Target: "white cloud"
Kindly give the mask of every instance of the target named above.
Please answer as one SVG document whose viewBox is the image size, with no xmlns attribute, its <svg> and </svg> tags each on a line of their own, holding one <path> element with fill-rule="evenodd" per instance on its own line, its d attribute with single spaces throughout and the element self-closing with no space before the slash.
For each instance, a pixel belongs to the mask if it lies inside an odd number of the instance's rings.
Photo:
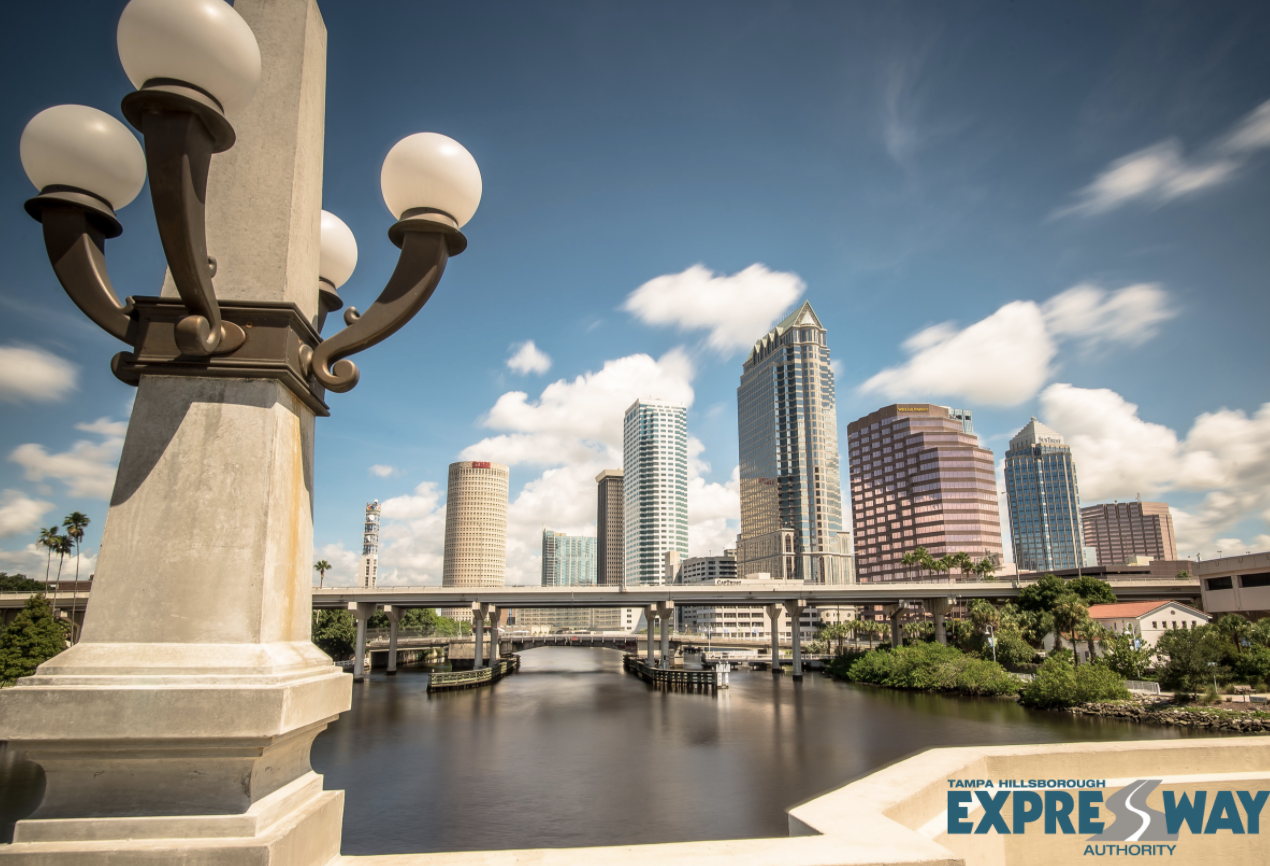
<svg viewBox="0 0 1270 866">
<path fill-rule="evenodd" d="M 357 570 L 359 555 L 345 548 L 342 543 L 324 545 L 315 557 L 315 561 L 327 560 L 333 567 L 326 572 L 324 579 L 315 569 L 313 575 L 314 585 L 320 584 L 327 587 L 348 587 L 357 585 Z"/>
<path fill-rule="evenodd" d="M 991 405 L 1014 406 L 1035 396 L 1053 374 L 1053 363 L 1062 340 L 1079 340 L 1087 350 L 1101 343 L 1137 345 L 1158 333 L 1158 324 L 1176 314 L 1168 305 L 1166 292 L 1154 284 L 1136 284 L 1110 293 L 1092 284 L 1082 284 L 1065 291 L 1041 305 L 1031 301 L 1016 301 L 1006 304 L 986 318 L 959 330 L 952 322 L 927 327 L 906 340 L 902 347 L 911 357 L 904 364 L 881 371 L 860 385 L 860 393 L 878 393 L 892 399 L 920 401 L 941 397 Z"/>
<path fill-rule="evenodd" d="M 1075 194 L 1076 202 L 1057 211 L 1056 216 L 1102 214 L 1136 200 L 1157 207 L 1174 200 L 1230 180 L 1255 152 L 1270 146 L 1270 100 L 1240 120 L 1231 131 L 1219 137 L 1196 157 L 1187 159 L 1177 139 L 1168 139 L 1115 160 L 1090 183 Z"/>
<path fill-rule="evenodd" d="M 1166 426 L 1140 419 L 1137 406 L 1108 389 L 1080 389 L 1067 384 L 1053 384 L 1041 394 L 1042 420 L 1064 434 L 1073 451 L 1083 501 L 1162 497 L 1170 491 L 1205 492 L 1197 510 L 1172 509 L 1180 552 L 1185 555 L 1199 551 L 1211 554 L 1213 541 L 1243 521 L 1258 516 L 1270 527 L 1270 402 L 1250 417 L 1243 411 L 1223 409 L 1198 416 L 1184 438 Z"/>
<path fill-rule="evenodd" d="M 694 368 L 684 351 L 675 349 L 656 359 L 642 354 L 607 361 L 599 371 L 548 384 L 535 400 L 523 391 L 503 393 L 481 423 L 498 433 L 463 449 L 459 459 L 493 460 L 511 465 L 513 489 L 523 467 L 541 467 L 541 472 L 525 483 L 508 506 L 507 583 L 536 585 L 540 579 L 541 531 L 545 528 L 572 534 L 595 535 L 597 473 L 622 466 L 622 419 L 625 411 L 636 399 L 652 397 L 692 404 Z M 444 549 L 444 508 L 441 489 L 426 481 L 411 494 L 383 502 L 379 583 L 436 584 L 441 580 Z M 689 523 L 692 554 L 732 545 L 739 519 L 738 472 L 725 484 L 707 483 L 699 476 L 710 467 L 702 458 L 703 445 L 693 437 L 690 441 Z"/>
<path fill-rule="evenodd" d="M 545 373 L 550 369 L 552 362 L 549 356 L 537 348 L 533 340 L 511 346 L 516 351 L 506 362 L 508 368 L 512 370 L 523 374 L 534 373 L 540 374 Z"/>
<path fill-rule="evenodd" d="M 76 388 L 77 367 L 69 362 L 42 349 L 9 345 L 0 347 L 0 402 L 19 402 L 25 400 L 48 402 L 60 400 Z"/>
<path fill-rule="evenodd" d="M 126 425 L 103 418 L 89 424 L 77 424 L 77 429 L 95 433 L 103 438 L 98 442 L 81 440 L 74 443 L 70 450 L 52 454 L 42 445 L 31 443 L 20 445 L 10 453 L 8 459 L 24 467 L 27 480 L 38 482 L 48 478 L 58 479 L 67 485 L 69 495 L 109 500 L 113 487 Z"/>
<path fill-rule="evenodd" d="M 398 473 L 399 470 L 394 466 L 381 464 L 375 464 L 369 467 L 369 472 L 376 477 L 385 478 L 390 477 Z"/>
<path fill-rule="evenodd" d="M 33 531 L 40 525 L 42 517 L 55 507 L 53 503 L 31 499 L 18 490 L 6 489 L 0 493 L 0 537 L 8 537 Z"/>
<path fill-rule="evenodd" d="M 805 284 L 797 274 L 771 271 L 762 264 L 754 264 L 731 276 L 717 275 L 698 263 L 681 273 L 659 276 L 641 285 L 628 296 L 622 308 L 644 323 L 652 325 L 673 325 L 682 330 L 708 330 L 707 344 L 717 351 L 727 354 L 749 347 L 766 333 L 778 319 L 804 292 Z"/>
</svg>

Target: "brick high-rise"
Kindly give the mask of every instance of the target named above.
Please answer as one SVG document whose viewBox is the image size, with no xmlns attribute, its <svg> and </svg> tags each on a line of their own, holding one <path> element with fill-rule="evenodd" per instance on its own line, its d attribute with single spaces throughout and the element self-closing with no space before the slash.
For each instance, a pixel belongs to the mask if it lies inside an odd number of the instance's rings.
<svg viewBox="0 0 1270 866">
<path fill-rule="evenodd" d="M 1084 507 L 1081 511 L 1085 545 L 1096 548 L 1099 565 L 1122 565 L 1135 556 L 1147 556 L 1151 559 L 1177 560 L 1177 552 L 1173 524 L 1168 503 L 1136 502 L 1103 504 Z"/>
<path fill-rule="evenodd" d="M 852 509 L 859 578 L 864 583 L 919 577 L 918 569 L 901 564 L 904 553 L 922 546 L 934 557 L 964 552 L 977 559 L 988 557 L 1001 560 L 1002 542 L 998 500 L 992 451 L 979 445 L 969 412 L 934 405 L 912 403 L 886 407 L 848 424 Z"/>
</svg>

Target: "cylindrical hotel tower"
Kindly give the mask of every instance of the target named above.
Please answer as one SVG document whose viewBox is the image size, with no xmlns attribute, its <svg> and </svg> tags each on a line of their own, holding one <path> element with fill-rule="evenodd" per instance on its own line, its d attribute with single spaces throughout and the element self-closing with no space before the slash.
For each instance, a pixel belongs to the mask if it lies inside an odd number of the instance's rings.
<svg viewBox="0 0 1270 866">
<path fill-rule="evenodd" d="M 449 468 L 446 511 L 443 585 L 447 587 L 500 587 L 505 585 L 509 480 L 509 468 L 503 464 L 480 461 L 463 461 L 451 464 Z"/>
</svg>

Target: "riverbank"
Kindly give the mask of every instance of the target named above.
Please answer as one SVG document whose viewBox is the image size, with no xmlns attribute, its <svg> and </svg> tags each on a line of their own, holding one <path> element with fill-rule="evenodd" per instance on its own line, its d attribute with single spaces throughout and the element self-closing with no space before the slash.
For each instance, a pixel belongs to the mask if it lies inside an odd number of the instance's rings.
<svg viewBox="0 0 1270 866">
<path fill-rule="evenodd" d="M 1115 718 L 1147 724 L 1239 733 L 1270 733 L 1270 712 L 1252 709 L 1242 710 L 1188 705 L 1182 706 L 1173 703 L 1138 699 L 1127 701 L 1084 703 L 1055 711 L 1073 715 Z"/>
</svg>

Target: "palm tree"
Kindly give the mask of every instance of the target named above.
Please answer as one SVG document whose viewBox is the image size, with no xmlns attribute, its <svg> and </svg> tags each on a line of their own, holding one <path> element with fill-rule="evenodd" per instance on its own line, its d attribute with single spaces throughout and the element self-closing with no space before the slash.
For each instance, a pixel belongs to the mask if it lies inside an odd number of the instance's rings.
<svg viewBox="0 0 1270 866">
<path fill-rule="evenodd" d="M 57 545 L 55 539 L 60 538 L 58 526 L 54 525 L 45 529 L 41 529 L 38 537 L 37 544 L 45 547 L 47 551 L 45 588 L 45 594 L 47 597 L 48 591 L 49 576 L 51 567 L 51 556 Z"/>
<path fill-rule="evenodd" d="M 973 566 L 973 571 L 981 575 L 984 580 L 990 580 L 995 574 L 997 567 L 993 560 L 986 556 Z"/>
<path fill-rule="evenodd" d="M 75 627 L 77 611 L 77 600 L 79 577 L 80 553 L 80 547 L 84 534 L 84 530 L 90 522 L 90 517 L 80 512 L 74 511 L 64 519 L 63 525 L 66 529 L 68 539 L 73 542 L 76 558 L 76 576 L 73 592 L 72 615 L 72 643 L 78 642 L 75 633 Z"/>
<path fill-rule="evenodd" d="M 1072 647 L 1075 665 L 1079 664 L 1076 640 L 1076 631 L 1088 617 L 1088 607 L 1074 594 L 1069 597 L 1063 597 L 1054 606 L 1051 612 L 1054 618 L 1056 630 L 1060 636 L 1066 631 L 1071 634 Z"/>
<path fill-rule="evenodd" d="M 323 559 L 314 564 L 314 569 L 319 571 L 320 577 L 320 581 L 319 588 L 323 588 L 325 571 L 332 568 L 331 564 L 327 561 Z"/>
<path fill-rule="evenodd" d="M 957 568 L 962 575 L 965 575 L 974 573 L 975 563 L 973 559 L 966 552 L 960 552 L 952 556 L 953 566 Z"/>
<path fill-rule="evenodd" d="M 73 551 L 73 543 L 69 537 L 60 535 L 54 535 L 52 541 L 51 551 L 59 555 L 59 572 L 58 579 L 59 585 L 63 566 L 64 558 Z"/>
<path fill-rule="evenodd" d="M 901 560 L 903 565 L 910 566 L 918 566 L 919 578 L 923 569 L 934 572 L 937 568 L 937 563 L 929 553 L 925 547 L 918 547 L 913 550 L 907 552 L 903 555 Z"/>
</svg>

